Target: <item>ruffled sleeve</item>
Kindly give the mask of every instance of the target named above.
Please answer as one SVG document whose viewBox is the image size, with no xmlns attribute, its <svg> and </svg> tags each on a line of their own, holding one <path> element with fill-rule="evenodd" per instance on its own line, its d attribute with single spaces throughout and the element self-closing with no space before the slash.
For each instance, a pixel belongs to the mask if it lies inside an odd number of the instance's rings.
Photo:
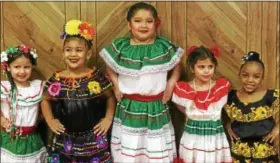
<svg viewBox="0 0 280 163">
<path fill-rule="evenodd" d="M 8 97 L 10 92 L 11 86 L 9 81 L 1 81 L 1 100 L 6 100 Z"/>
<path fill-rule="evenodd" d="M 217 80 L 215 85 L 211 88 L 211 91 L 208 98 L 204 101 L 201 101 L 200 92 L 201 91 L 196 92 L 187 82 L 179 82 L 175 84 L 174 92 L 173 94 L 172 101 L 176 103 L 177 104 L 187 107 L 193 102 L 198 109 L 207 110 L 208 106 L 212 103 L 217 102 L 227 95 L 231 86 L 230 82 L 224 78 L 221 78 Z M 224 100 L 224 103 L 226 103 L 226 100 Z M 208 91 L 205 92 L 208 93 Z"/>
<path fill-rule="evenodd" d="M 188 83 L 186 82 L 180 81 L 175 84 L 174 90 L 172 98 L 172 101 L 176 104 L 186 107 L 187 107 L 191 104 L 192 100 L 195 95 L 195 91 L 191 89 Z"/>
<path fill-rule="evenodd" d="M 161 37 L 156 37 L 154 44 L 140 45 L 130 45 L 130 38 L 126 37 L 122 37 L 116 39 L 109 45 L 104 48 L 99 54 L 103 59 L 107 65 L 119 74 L 127 75 L 132 76 L 137 76 L 154 73 L 161 72 L 165 72 L 170 70 L 177 64 L 178 64 L 184 52 L 183 49 L 173 44 L 165 38 Z"/>
</svg>

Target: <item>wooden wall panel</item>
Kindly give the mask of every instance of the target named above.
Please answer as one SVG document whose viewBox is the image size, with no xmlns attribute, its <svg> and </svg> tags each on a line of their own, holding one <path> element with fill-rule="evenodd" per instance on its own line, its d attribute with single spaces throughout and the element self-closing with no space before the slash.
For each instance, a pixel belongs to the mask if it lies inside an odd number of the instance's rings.
<svg viewBox="0 0 280 163">
<path fill-rule="evenodd" d="M 261 52 L 261 48 L 262 32 L 262 2 L 247 2 L 248 4 L 248 9 L 247 31 L 247 47 L 246 51 L 254 51 Z"/>
<path fill-rule="evenodd" d="M 219 45 L 221 53 L 220 57 L 218 59 L 219 65 L 217 71 L 217 77 L 223 76 L 230 79 L 233 85 L 233 87 L 237 87 L 239 85 L 239 81 L 237 77 L 238 71 L 240 64 L 240 58 L 244 55 L 246 47 L 246 14 L 246 2 L 233 2 L 229 3 L 221 2 L 188 2 L 187 19 L 187 37 L 187 43 L 188 47 L 195 45 L 203 45 L 207 47 L 210 47 L 215 45 Z"/>
<path fill-rule="evenodd" d="M 64 12 L 64 8 L 61 8 L 63 2 L 55 2 L 57 3 L 49 2 L 3 2 L 3 9 L 4 13 L 10 13 L 4 15 L 4 47 L 12 45 L 18 45 L 22 43 L 31 45 L 31 46 L 36 48 L 39 56 L 38 59 L 38 65 L 35 69 L 33 77 L 45 78 L 51 75 L 53 70 L 57 69 L 62 65 L 61 60 L 61 50 L 62 42 L 59 37 L 61 33 L 65 18 L 63 14 Z M 44 11 L 44 9 L 48 4 L 49 6 L 49 11 Z M 58 7 L 50 7 L 50 6 L 59 5 Z M 60 8 L 59 12 L 56 11 Z M 14 12 L 8 12 L 12 10 Z M 54 13 L 57 16 L 53 16 Z M 21 24 L 20 26 L 17 24 Z"/>
<path fill-rule="evenodd" d="M 170 13 L 172 12 L 172 2 L 157 2 L 156 7 L 157 7 L 158 15 L 161 21 L 160 31 L 159 34 L 168 38 L 171 38 L 172 30 L 172 17 Z"/>
<path fill-rule="evenodd" d="M 81 19 L 81 2 L 76 1 L 78 2 L 71 1 L 73 2 L 69 2 L 65 3 L 65 10 L 66 20 L 65 22 L 69 21 L 67 20 L 76 19 Z"/>
<path fill-rule="evenodd" d="M 92 24 L 96 33 L 97 27 L 97 23 L 96 18 L 97 20 L 96 13 L 96 2 L 87 2 L 83 1 L 82 3 L 81 1 L 81 20 L 86 21 Z M 97 57 L 97 53 L 96 49 L 97 43 L 96 35 L 93 41 L 92 40 L 93 45 L 92 50 L 92 55 L 90 61 L 88 63 L 89 67 L 91 67 L 96 64 Z"/>
<path fill-rule="evenodd" d="M 262 2 L 262 29 L 261 38 L 262 36 L 261 43 L 261 49 L 262 59 L 266 68 L 266 70 L 264 84 L 267 88 L 274 88 L 276 84 L 276 75 L 269 75 L 272 74 L 276 74 L 276 62 L 270 62 L 272 61 L 276 61 L 277 59 L 275 53 L 276 55 L 277 41 L 277 36 L 274 31 L 277 31 L 277 20 L 277 14 L 278 16 L 277 9 L 277 2 Z"/>
</svg>

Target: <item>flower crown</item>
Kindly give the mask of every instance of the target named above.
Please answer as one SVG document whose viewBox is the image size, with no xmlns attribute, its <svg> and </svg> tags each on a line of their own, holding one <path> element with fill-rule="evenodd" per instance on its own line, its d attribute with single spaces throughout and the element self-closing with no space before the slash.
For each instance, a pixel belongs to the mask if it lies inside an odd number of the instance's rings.
<svg viewBox="0 0 280 163">
<path fill-rule="evenodd" d="M 34 60 L 36 60 L 38 56 L 36 52 L 36 49 L 32 49 L 29 45 L 22 45 L 18 46 L 13 46 L 9 47 L 4 51 L 1 52 L 1 68 L 4 74 L 7 70 L 8 63 L 7 65 L 7 63 L 9 59 L 9 56 L 14 54 L 19 53 L 26 55 L 31 55 Z"/>
<path fill-rule="evenodd" d="M 94 29 L 92 25 L 91 24 L 87 22 L 83 22 L 79 20 L 70 20 L 65 24 L 63 32 L 61 36 L 61 39 L 65 39 L 67 37 L 65 36 L 71 35 L 69 36 L 79 35 L 85 39 L 89 41 L 92 41 L 95 35 L 96 34 Z"/>
<path fill-rule="evenodd" d="M 220 55 L 220 50 L 218 45 L 214 45 L 216 46 L 213 46 L 210 48 L 209 49 L 213 54 L 215 58 L 218 58 Z M 190 54 L 199 47 L 195 46 L 191 46 L 191 47 L 187 49 L 187 55 L 191 55 Z"/>
</svg>

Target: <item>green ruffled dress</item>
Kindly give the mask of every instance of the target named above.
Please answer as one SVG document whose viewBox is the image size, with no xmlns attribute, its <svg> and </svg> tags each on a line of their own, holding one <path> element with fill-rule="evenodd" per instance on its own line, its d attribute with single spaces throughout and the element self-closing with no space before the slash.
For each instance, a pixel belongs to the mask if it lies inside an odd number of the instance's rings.
<svg viewBox="0 0 280 163">
<path fill-rule="evenodd" d="M 117 105 L 112 129 L 111 148 L 112 157 L 114 162 L 154 162 L 161 163 L 172 162 L 176 155 L 174 128 L 171 122 L 168 106 L 162 103 L 162 97 L 144 102 L 134 98 L 129 98 L 125 95 L 133 96 L 134 95 L 144 97 L 157 96 L 164 92 L 167 82 L 167 75 L 168 71 L 174 68 L 179 62 L 184 52 L 183 49 L 171 43 L 168 39 L 157 36 L 153 44 L 139 45 L 131 45 L 129 37 L 122 37 L 116 39 L 109 45 L 104 48 L 100 53 L 101 56 L 109 67 L 118 74 L 118 82 L 120 90 L 125 96 Z"/>
</svg>

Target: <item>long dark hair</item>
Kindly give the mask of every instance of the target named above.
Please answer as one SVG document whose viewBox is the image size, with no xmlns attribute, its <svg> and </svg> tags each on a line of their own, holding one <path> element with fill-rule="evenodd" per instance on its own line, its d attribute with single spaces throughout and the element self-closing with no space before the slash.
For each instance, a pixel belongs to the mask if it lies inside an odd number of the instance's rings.
<svg viewBox="0 0 280 163">
<path fill-rule="evenodd" d="M 9 47 L 6 51 L 7 55 L 7 62 L 6 62 L 8 67 L 9 67 L 11 63 L 12 63 L 19 58 L 23 56 L 28 59 L 29 59 L 32 65 L 34 66 L 37 64 L 36 59 L 31 53 L 35 52 L 30 50 L 32 50 L 32 49 L 24 45 L 19 45 L 21 46 L 13 47 Z M 10 109 L 16 109 L 17 95 L 17 87 L 12 76 L 10 71 L 6 71 L 7 78 L 11 85 L 10 97 L 11 105 L 12 108 Z M 14 49 L 11 53 L 8 49 Z M 25 48 L 24 50 L 22 49 Z"/>
</svg>

